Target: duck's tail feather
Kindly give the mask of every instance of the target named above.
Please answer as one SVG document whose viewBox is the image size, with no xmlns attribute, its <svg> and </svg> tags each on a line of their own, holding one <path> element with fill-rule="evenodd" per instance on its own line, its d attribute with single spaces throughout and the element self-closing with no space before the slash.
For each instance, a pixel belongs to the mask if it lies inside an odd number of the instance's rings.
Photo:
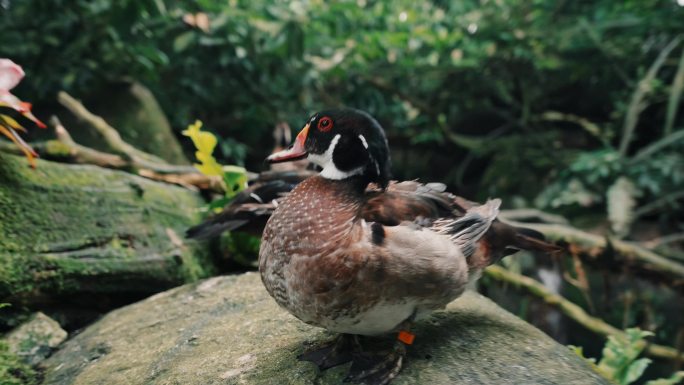
<svg viewBox="0 0 684 385">
<path fill-rule="evenodd" d="M 230 220 L 221 222 L 217 221 L 205 222 L 187 229 L 185 234 L 187 238 L 201 240 L 215 237 L 226 231 L 231 231 L 239 228 L 248 222 L 247 220 Z"/>
<path fill-rule="evenodd" d="M 186 230 L 186 237 L 194 239 L 206 239 L 218 236 L 224 232 L 238 230 L 256 235 L 260 235 L 268 219 L 277 206 L 277 201 L 292 190 L 296 184 L 279 179 L 274 179 L 261 182 L 246 189 L 237 194 L 221 213 L 211 216 L 203 222 Z"/>
<path fill-rule="evenodd" d="M 239 231 L 251 234 L 256 236 L 260 236 L 269 217 L 271 216 L 277 205 L 274 201 L 265 203 L 246 203 L 222 212 L 207 219 L 201 223 L 188 229 L 185 234 L 187 238 L 196 239 L 208 239 L 218 236 L 224 232 L 231 231 Z"/>
<path fill-rule="evenodd" d="M 463 216 L 455 220 L 449 219 L 441 219 L 434 222 L 433 228 L 436 232 L 447 235 L 451 238 L 452 242 L 458 246 L 463 254 L 467 257 L 473 254 L 478 247 L 478 243 L 482 237 L 486 234 L 499 212 L 499 207 L 501 203 L 501 199 L 488 200 L 485 204 L 469 208 Z"/>
<path fill-rule="evenodd" d="M 211 219 L 187 229 L 185 234 L 186 238 L 201 240 L 215 237 L 226 231 L 231 231 L 237 229 L 246 224 L 249 220 L 223 220 L 217 217 Z"/>
<path fill-rule="evenodd" d="M 519 251 L 523 250 L 548 254 L 555 254 L 562 251 L 563 248 L 547 241 L 545 236 L 539 231 L 523 227 L 517 227 L 497 221 L 492 226 L 491 230 L 484 239 L 486 254 L 483 258 L 488 261 L 486 264 L 492 264 L 509 255 L 515 254 Z"/>
<path fill-rule="evenodd" d="M 547 253 L 556 253 L 562 250 L 562 248 L 547 241 L 545 236 L 539 231 L 523 227 L 514 227 L 515 233 L 515 237 L 512 246 L 520 250 L 537 251 Z"/>
</svg>

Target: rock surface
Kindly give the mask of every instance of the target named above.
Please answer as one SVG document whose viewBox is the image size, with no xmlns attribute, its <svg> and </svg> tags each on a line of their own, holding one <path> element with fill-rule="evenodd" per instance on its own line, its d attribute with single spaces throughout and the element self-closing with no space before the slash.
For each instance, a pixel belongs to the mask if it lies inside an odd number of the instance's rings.
<svg viewBox="0 0 684 385">
<path fill-rule="evenodd" d="M 173 289 L 111 313 L 66 343 L 63 348 L 45 362 L 45 384 L 157 384 L 161 385 L 226 384 L 339 384 L 346 373 L 348 364 L 319 374 L 312 364 L 298 361 L 295 357 L 303 351 L 303 344 L 317 343 L 332 338 L 327 332 L 304 324 L 279 308 L 264 290 L 256 272 L 237 276 L 218 277 Z M 538 330 L 502 309 L 481 295 L 470 292 L 416 327 L 417 341 L 409 350 L 407 366 L 392 384 L 609 384 L 567 348 L 558 344 Z"/>
<path fill-rule="evenodd" d="M 52 351 L 67 338 L 67 332 L 55 321 L 41 312 L 36 312 L 28 320 L 9 332 L 5 337 L 10 349 L 10 352 L 16 355 L 30 365 L 36 365 L 47 357 Z"/>
</svg>

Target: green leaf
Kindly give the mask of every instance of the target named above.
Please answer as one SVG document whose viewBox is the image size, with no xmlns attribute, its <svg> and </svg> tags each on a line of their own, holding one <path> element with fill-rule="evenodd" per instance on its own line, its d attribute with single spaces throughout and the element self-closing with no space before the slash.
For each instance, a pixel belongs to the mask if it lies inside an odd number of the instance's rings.
<svg viewBox="0 0 684 385">
<path fill-rule="evenodd" d="M 176 53 L 180 53 L 186 50 L 196 39 L 196 33 L 193 31 L 186 31 L 175 38 L 173 42 L 173 48 Z"/>
<path fill-rule="evenodd" d="M 210 213 L 219 213 L 232 199 L 232 197 L 230 197 L 224 196 L 224 197 L 216 199 L 209 204 L 207 208 Z"/>
<path fill-rule="evenodd" d="M 182 132 L 182 134 L 191 138 L 197 150 L 195 157 L 201 162 L 194 165 L 199 171 L 206 175 L 213 176 L 223 176 L 223 171 L 222 166 L 216 161 L 212 154 L 217 144 L 217 139 L 212 133 L 201 131 L 202 122 L 198 120 L 193 124 L 189 125 L 187 129 Z"/>
<path fill-rule="evenodd" d="M 608 378 L 616 382 L 621 385 L 627 385 L 639 378 L 645 369 L 652 362 L 648 359 L 642 359 L 636 360 L 646 345 L 643 338 L 654 335 L 649 331 L 644 331 L 638 328 L 630 328 L 625 331 L 626 336 L 609 336 L 606 344 L 602 352 L 602 357 L 598 365 L 598 370 Z"/>
<path fill-rule="evenodd" d="M 630 384 L 640 378 L 643 373 L 648 366 L 652 361 L 647 358 L 643 358 L 635 361 L 627 368 L 623 377 L 619 383 L 626 385 Z"/>
<path fill-rule="evenodd" d="M 241 191 L 247 187 L 248 179 L 245 169 L 241 167 L 235 166 L 223 166 L 223 179 L 226 186 L 226 196 L 230 198 L 234 196 Z"/>
</svg>

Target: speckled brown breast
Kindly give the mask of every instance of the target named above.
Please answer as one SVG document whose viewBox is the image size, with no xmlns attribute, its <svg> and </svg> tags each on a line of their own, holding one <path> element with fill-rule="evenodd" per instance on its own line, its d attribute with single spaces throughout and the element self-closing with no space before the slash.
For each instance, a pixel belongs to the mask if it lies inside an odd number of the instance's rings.
<svg viewBox="0 0 684 385">
<path fill-rule="evenodd" d="M 264 285 L 277 303 L 305 322 L 321 325 L 323 319 L 335 318 L 343 313 L 355 311 L 354 307 L 363 306 L 362 301 L 344 294 L 350 283 L 356 280 L 369 255 L 356 245 L 362 236 L 362 222 L 357 217 L 360 205 L 359 193 L 354 190 L 353 185 L 316 176 L 308 179 L 296 187 L 279 206 L 269 220 L 263 234 L 259 258 L 259 268 Z"/>
</svg>

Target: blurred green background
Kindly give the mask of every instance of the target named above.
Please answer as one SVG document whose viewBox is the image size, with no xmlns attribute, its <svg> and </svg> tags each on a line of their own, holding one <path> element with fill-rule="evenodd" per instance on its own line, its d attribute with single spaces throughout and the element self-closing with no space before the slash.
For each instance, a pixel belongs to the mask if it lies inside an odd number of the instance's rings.
<svg viewBox="0 0 684 385">
<path fill-rule="evenodd" d="M 59 109 L 55 96 L 61 90 L 107 109 L 113 88 L 122 82 L 138 82 L 151 90 L 165 112 L 189 160 L 194 151 L 190 142 L 179 133 L 197 119 L 220 138 L 219 160 L 258 171 L 273 145 L 273 126 L 284 121 L 296 132 L 310 114 L 325 107 L 348 106 L 367 110 L 381 122 L 389 135 L 395 178 L 445 182 L 454 192 L 472 199 L 502 196 L 506 208 L 532 207 L 561 214 L 574 225 L 624 239 L 640 241 L 684 233 L 684 103 L 684 2 L 680 0 L 567 0 L 297 1 L 52 0 L 0 0 L 1 55 L 23 66 L 27 76 L 14 93 L 35 103 L 34 111 L 42 118 Z M 615 278 L 612 293 L 594 293 L 602 316 L 618 326 L 658 326 L 657 341 L 673 346 L 684 328 L 682 296 L 656 284 Z M 675 260 L 683 260 L 681 238 L 659 251 Z M 524 316 L 529 311 L 527 303 L 512 302 L 506 307 Z M 571 287 L 566 296 L 588 308 L 580 292 Z M 629 311 L 622 311 L 627 293 L 633 296 Z M 568 334 L 584 332 L 570 329 L 555 337 L 571 340 Z M 596 357 L 602 343 L 588 349 Z"/>
<path fill-rule="evenodd" d="M 684 30 L 684 8 L 672 0 L 594 1 L 493 0 L 489 1 L 131 1 L 11 1 L 0 17 L 3 39 L 0 54 L 21 63 L 28 75 L 16 93 L 30 96 L 37 105 L 52 104 L 60 89 L 79 97 L 108 98 L 108 86 L 123 79 L 136 79 L 151 89 L 178 132 L 197 118 L 222 138 L 222 155 L 227 161 L 257 169 L 270 149 L 272 127 L 283 120 L 297 130 L 311 113 L 324 107 L 344 105 L 368 110 L 387 128 L 394 155 L 394 173 L 398 178 L 438 179 L 476 198 L 498 195 L 522 199 L 507 202 L 556 208 L 605 206 L 605 192 L 621 175 L 629 178 L 644 203 L 674 192 L 682 183 L 681 140 L 669 144 L 667 137 L 682 127 L 681 103 L 671 100 L 681 94 L 681 83 L 674 85 L 682 46 L 668 47 Z M 208 16 L 209 24 L 197 26 L 192 20 L 198 14 Z M 661 63 L 653 63 L 665 48 L 674 48 Z M 667 210 L 660 214 L 677 219 L 683 212 Z M 634 103 L 635 89 L 645 88 L 642 97 Z M 648 147 L 665 140 L 663 148 Z"/>
</svg>

